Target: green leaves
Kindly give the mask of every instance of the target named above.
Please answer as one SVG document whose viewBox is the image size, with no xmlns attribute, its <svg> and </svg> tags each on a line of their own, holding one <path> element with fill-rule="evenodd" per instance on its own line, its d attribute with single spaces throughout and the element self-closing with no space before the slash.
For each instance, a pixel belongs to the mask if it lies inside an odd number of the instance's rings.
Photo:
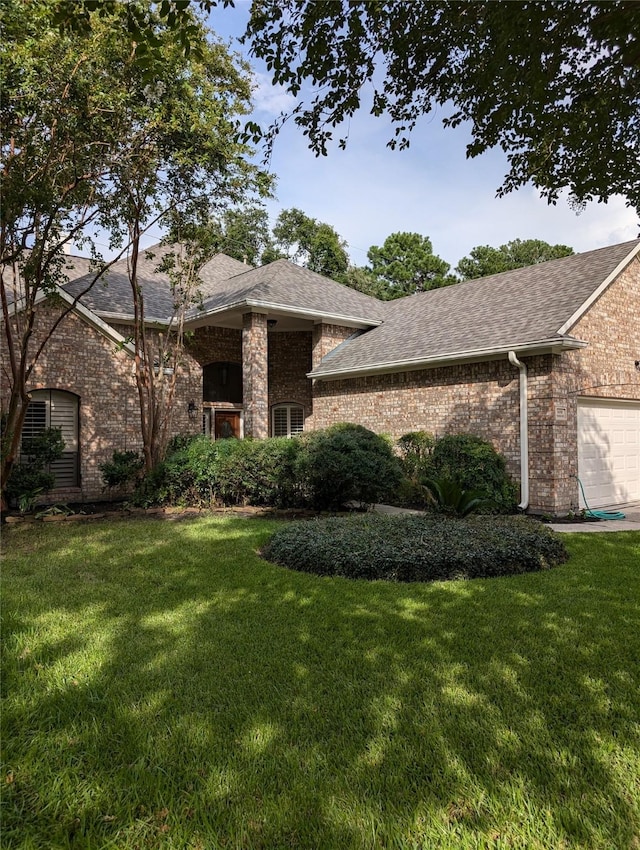
<svg viewBox="0 0 640 850">
<path fill-rule="evenodd" d="M 630 205 L 640 210 L 640 170 L 638 166 L 638 139 L 640 135 L 640 65 L 639 61 L 640 5 L 634 2 L 546 2 L 405 3 L 392 0 L 363 4 L 339 0 L 329 3 L 308 3 L 303 0 L 264 0 L 254 4 L 246 36 L 257 56 L 266 60 L 276 81 L 296 95 L 305 82 L 318 92 L 294 118 L 316 153 L 327 154 L 330 130 L 364 107 L 375 116 L 387 115 L 395 127 L 389 147 L 407 147 L 416 124 L 436 106 L 442 107 L 445 127 L 469 122 L 472 138 L 466 153 L 472 158 L 497 145 L 505 151 L 511 168 L 497 194 L 504 194 L 531 181 L 552 204 L 566 188 L 578 204 L 622 194 Z"/>
<path fill-rule="evenodd" d="M 293 262 L 303 265 L 311 270 L 330 278 L 342 282 L 347 271 L 348 265 L 347 245 L 331 225 L 319 221 L 306 215 L 303 211 L 294 208 L 281 211 L 273 229 L 273 235 L 276 241 L 276 251 L 284 254 Z"/>
<path fill-rule="evenodd" d="M 496 249 L 489 246 L 478 246 L 471 251 L 469 256 L 461 259 L 455 269 L 464 280 L 479 278 L 498 273 L 572 255 L 574 249 L 563 245 L 551 245 L 541 240 L 532 239 L 524 240 L 516 239 Z"/>
<path fill-rule="evenodd" d="M 327 576 L 340 576 L 353 579 L 419 582 L 493 577 L 518 574 L 550 568 L 567 560 L 567 553 L 560 537 L 535 520 L 519 517 L 470 517 L 466 519 L 428 516 L 367 514 L 349 517 L 334 517 L 291 523 L 276 531 L 263 551 L 264 558 L 294 570 Z"/>
<path fill-rule="evenodd" d="M 447 285 L 455 282 L 455 278 L 447 274 L 450 265 L 433 253 L 432 243 L 430 239 L 417 233 L 398 232 L 390 235 L 381 247 L 372 246 L 367 253 L 373 274 L 383 280 L 389 288 L 389 297 L 394 298 Z"/>
<path fill-rule="evenodd" d="M 468 490 L 463 488 L 457 480 L 448 478 L 423 478 L 422 483 L 432 502 L 438 509 L 445 513 L 460 517 L 464 517 L 481 509 L 488 501 L 485 492 L 480 490 Z"/>
</svg>

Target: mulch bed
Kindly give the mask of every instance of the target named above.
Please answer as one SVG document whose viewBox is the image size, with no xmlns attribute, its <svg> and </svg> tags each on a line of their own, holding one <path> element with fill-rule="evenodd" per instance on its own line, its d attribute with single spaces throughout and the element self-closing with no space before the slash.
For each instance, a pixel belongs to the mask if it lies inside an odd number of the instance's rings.
<svg viewBox="0 0 640 850">
<path fill-rule="evenodd" d="M 65 505 L 72 513 L 58 512 L 47 513 L 47 507 L 43 506 L 31 514 L 22 514 L 11 512 L 2 515 L 2 521 L 8 524 L 17 524 L 43 522 L 75 522 L 117 519 L 144 516 L 173 521 L 208 515 L 229 515 L 239 517 L 267 517 L 292 518 L 316 515 L 312 511 L 291 509 L 281 510 L 272 508 L 245 506 L 203 508 L 189 507 L 158 507 L 144 508 L 126 507 L 122 504 L 111 502 L 101 502 Z"/>
</svg>

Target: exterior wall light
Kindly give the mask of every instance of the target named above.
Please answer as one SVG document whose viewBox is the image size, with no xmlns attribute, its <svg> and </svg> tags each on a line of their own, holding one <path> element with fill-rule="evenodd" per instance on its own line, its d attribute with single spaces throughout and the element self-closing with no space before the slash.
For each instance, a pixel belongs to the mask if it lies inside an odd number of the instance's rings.
<svg viewBox="0 0 640 850">
<path fill-rule="evenodd" d="M 188 416 L 191 421 L 196 421 L 198 410 L 195 402 L 193 399 L 188 402 L 187 413 L 188 411 Z"/>
</svg>

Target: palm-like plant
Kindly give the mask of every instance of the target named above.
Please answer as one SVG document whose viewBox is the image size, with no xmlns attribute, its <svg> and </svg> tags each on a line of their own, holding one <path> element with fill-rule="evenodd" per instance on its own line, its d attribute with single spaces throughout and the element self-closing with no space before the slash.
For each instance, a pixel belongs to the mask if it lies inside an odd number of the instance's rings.
<svg viewBox="0 0 640 850">
<path fill-rule="evenodd" d="M 464 489 L 457 480 L 449 478 L 424 478 L 421 482 L 429 501 L 442 512 L 460 517 L 464 517 L 488 504 L 488 500 L 484 491 Z"/>
</svg>

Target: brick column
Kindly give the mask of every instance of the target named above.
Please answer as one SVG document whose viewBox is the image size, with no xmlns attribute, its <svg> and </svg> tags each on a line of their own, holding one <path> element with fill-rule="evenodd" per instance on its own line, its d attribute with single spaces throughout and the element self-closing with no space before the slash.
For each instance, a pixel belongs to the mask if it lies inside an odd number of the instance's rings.
<svg viewBox="0 0 640 850">
<path fill-rule="evenodd" d="M 244 432 L 246 436 L 263 439 L 269 436 L 268 389 L 268 349 L 267 318 L 265 314 L 255 313 L 243 314 L 242 351 L 243 377 Z"/>
</svg>

